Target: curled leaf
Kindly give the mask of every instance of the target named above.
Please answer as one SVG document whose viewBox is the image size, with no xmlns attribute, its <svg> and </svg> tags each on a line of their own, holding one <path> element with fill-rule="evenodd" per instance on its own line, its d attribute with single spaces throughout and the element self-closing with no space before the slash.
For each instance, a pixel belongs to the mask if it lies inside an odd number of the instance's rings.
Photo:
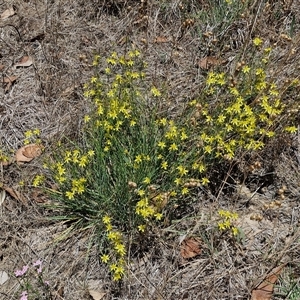
<svg viewBox="0 0 300 300">
<path fill-rule="evenodd" d="M 31 144 L 24 146 L 16 151 L 16 160 L 18 164 L 24 163 L 25 162 L 29 162 L 33 159 L 41 155 L 42 151 L 42 146 L 40 145 L 35 144 Z"/>
<path fill-rule="evenodd" d="M 14 66 L 15 68 L 20 67 L 28 67 L 32 65 L 33 63 L 33 59 L 29 56 L 23 56 L 20 61 L 19 63 L 14 64 Z"/>
</svg>

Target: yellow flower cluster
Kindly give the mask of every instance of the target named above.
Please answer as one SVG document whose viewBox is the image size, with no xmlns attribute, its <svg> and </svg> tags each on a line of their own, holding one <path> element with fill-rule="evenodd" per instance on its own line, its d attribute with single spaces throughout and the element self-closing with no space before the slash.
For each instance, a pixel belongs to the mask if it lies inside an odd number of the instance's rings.
<svg viewBox="0 0 300 300">
<path fill-rule="evenodd" d="M 43 175 L 36 175 L 33 180 L 32 185 L 33 187 L 37 187 L 41 185 L 45 180 L 45 176 Z"/>
<path fill-rule="evenodd" d="M 65 192 L 66 197 L 70 200 L 74 199 L 74 197 L 77 193 L 78 195 L 82 194 L 85 190 L 85 184 L 87 180 L 85 180 L 87 179 L 82 177 L 78 179 L 72 179 L 71 184 L 71 190 Z"/>
<path fill-rule="evenodd" d="M 194 153 L 195 160 L 192 167 L 195 171 L 200 164 L 202 171 L 205 169 L 208 162 L 213 159 L 222 159 L 231 160 L 241 151 L 247 150 L 249 151 L 263 149 L 266 139 L 274 137 L 278 119 L 283 114 L 285 107 L 281 99 L 281 90 L 273 80 L 268 77 L 265 68 L 272 49 L 270 47 L 263 49 L 261 59 L 260 66 L 251 65 L 247 65 L 244 61 L 238 64 L 236 74 L 234 80 L 228 75 L 222 72 L 210 71 L 207 76 L 205 92 L 203 98 L 197 99 L 191 101 L 189 107 L 192 111 L 190 121 L 190 125 L 197 129 L 189 135 L 193 135 L 195 144 L 201 145 L 201 148 Z M 256 47 L 262 45 L 263 41 L 259 38 L 254 38 L 253 43 Z M 285 129 L 290 132 L 295 132 L 297 127 L 291 126 Z M 197 135 L 196 130 L 202 131 L 199 137 Z M 212 98 L 216 100 L 208 100 L 207 97 Z M 200 157 L 204 157 L 204 160 L 199 160 Z"/>
<path fill-rule="evenodd" d="M 61 160 L 55 163 L 50 165 L 46 164 L 45 167 L 48 168 L 48 167 L 53 171 L 55 180 L 61 185 L 64 184 L 68 184 L 72 186 L 72 190 L 65 193 L 68 199 L 73 199 L 75 194 L 81 194 L 84 190 L 84 179 L 80 178 L 80 183 L 75 180 L 72 181 L 72 174 L 72 170 L 78 168 L 80 174 L 80 169 L 84 169 L 88 164 L 91 160 L 95 153 L 93 150 L 90 150 L 86 153 L 81 153 L 81 150 L 76 149 L 72 151 L 67 149 L 63 154 Z"/>
<path fill-rule="evenodd" d="M 36 128 L 37 129 L 31 130 L 29 130 L 24 133 L 25 138 L 24 143 L 24 145 L 27 145 L 31 143 L 40 144 L 41 142 L 40 137 L 39 139 L 40 134 L 40 130 Z"/>
<path fill-rule="evenodd" d="M 227 230 L 231 230 L 231 231 L 233 235 L 234 236 L 238 235 L 239 231 L 237 227 L 234 226 L 233 223 L 238 218 L 238 214 L 225 210 L 219 210 L 218 213 L 221 218 L 221 220 L 222 221 L 218 222 L 218 226 L 219 230 L 223 231 Z"/>
<path fill-rule="evenodd" d="M 92 121 L 95 128 L 100 128 L 104 130 L 105 138 L 103 141 L 103 148 L 104 152 L 109 152 L 113 146 L 113 136 L 122 129 L 129 127 L 133 127 L 136 125 L 138 116 L 133 115 L 135 108 L 131 107 L 134 103 L 131 101 L 140 97 L 139 91 L 128 87 L 136 81 L 142 79 L 146 75 L 141 71 L 137 71 L 136 69 L 141 67 L 142 62 L 137 61 L 140 55 L 139 50 L 133 50 L 124 55 L 119 56 L 116 52 L 112 52 L 111 56 L 106 59 L 107 66 L 105 70 L 106 74 L 110 75 L 109 90 L 107 90 L 107 85 L 103 84 L 102 79 L 97 76 L 93 76 L 90 81 L 90 83 L 85 85 L 85 89 L 84 96 L 87 98 L 92 98 L 94 103 L 95 109 L 91 115 L 86 115 L 84 118 L 85 123 Z M 94 65 L 99 63 L 99 57 L 93 61 Z M 153 94 L 158 95 L 158 90 L 153 88 Z"/>
<path fill-rule="evenodd" d="M 112 273 L 113 280 L 117 281 L 121 279 L 124 275 L 125 271 L 125 262 L 124 258 L 126 254 L 126 250 L 121 232 L 114 230 L 111 221 L 111 216 L 106 215 L 101 219 L 106 228 L 106 233 L 108 241 L 111 243 L 112 247 L 110 252 L 114 252 L 109 254 L 103 254 L 101 257 L 101 261 L 105 263 L 109 264 L 109 268 Z M 110 262 L 112 257 L 114 257 L 114 262 Z"/>
<path fill-rule="evenodd" d="M 193 191 L 210 183 L 210 169 L 216 161 L 234 159 L 241 153 L 262 149 L 268 139 L 274 137 L 278 118 L 283 114 L 285 107 L 282 102 L 282 88 L 267 74 L 267 65 L 271 52 L 271 48 L 264 48 L 264 42 L 257 37 L 252 44 L 257 56 L 252 62 L 239 62 L 233 77 L 223 71 L 208 71 L 203 92 L 198 99 L 191 100 L 182 113 L 172 118 L 163 114 L 159 107 L 160 100 L 164 100 L 164 93 L 156 86 L 151 85 L 146 87 L 144 68 L 146 64 L 142 61 L 138 50 L 133 50 L 121 55 L 114 52 L 103 61 L 99 56 L 95 56 L 93 63 L 97 72 L 85 86 L 84 96 L 91 101 L 90 113 L 84 117 L 83 147 L 85 151 L 77 149 L 63 151 L 61 159 L 49 165 L 62 191 L 64 205 L 77 216 L 86 216 L 85 220 L 102 220 L 105 229 L 105 237 L 111 246 L 104 250 L 101 260 L 108 264 L 114 280 L 120 280 L 124 274 L 126 250 L 122 233 L 116 229 L 128 230 L 128 223 L 134 226 L 130 230 L 147 233 L 150 226 L 161 220 L 165 209 L 173 205 L 173 201 L 184 203 L 193 198 Z M 234 236 L 238 234 L 238 230 L 233 224 L 238 215 L 222 209 L 219 213 L 221 220 L 218 224 L 219 230 L 229 230 Z M 287 126 L 286 131 L 295 132 L 297 128 L 293 126 Z M 98 67 L 102 61 L 104 72 L 99 74 Z M 110 219 L 114 219 L 114 228 Z"/>
</svg>

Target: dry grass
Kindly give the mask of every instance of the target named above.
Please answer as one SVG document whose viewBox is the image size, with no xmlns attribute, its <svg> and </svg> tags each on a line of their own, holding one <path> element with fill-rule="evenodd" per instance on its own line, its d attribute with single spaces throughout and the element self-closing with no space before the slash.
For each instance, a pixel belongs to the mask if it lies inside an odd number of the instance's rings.
<svg viewBox="0 0 300 300">
<path fill-rule="evenodd" d="M 295 140 L 277 140 L 261 153 L 217 171 L 213 190 L 200 190 L 192 207 L 178 209 L 178 221 L 168 224 L 140 245 L 130 244 L 129 275 L 121 284 L 111 282 L 109 276 L 97 257 L 97 245 L 89 244 L 89 236 L 80 232 L 61 242 L 52 242 L 67 228 L 67 224 L 52 223 L 46 220 L 46 216 L 53 213 L 44 210 L 30 198 L 30 191 L 26 191 L 28 207 L 8 197 L 1 207 L 0 270 L 10 273 L 10 280 L 0 287 L 1 299 L 19 299 L 18 283 L 12 274 L 16 269 L 39 258 L 45 260 L 47 280 L 51 283 L 54 299 L 90 299 L 86 286 L 93 284 L 106 293 L 105 299 L 250 299 L 251 291 L 268 272 L 282 261 L 287 262 L 299 287 L 300 238 L 299 187 L 300 142 L 295 136 Z M 0 64 L 4 65 L 2 76 L 18 75 L 18 79 L 9 91 L 0 90 L 0 132 L 1 148 L 16 149 L 22 145 L 24 132 L 29 129 L 40 128 L 42 140 L 50 150 L 54 142 L 66 135 L 77 138 L 82 118 L 87 109 L 82 93 L 82 86 L 92 74 L 91 62 L 94 52 L 104 56 L 113 49 L 121 52 L 132 46 L 139 48 L 149 65 L 147 77 L 154 85 L 167 88 L 167 95 L 161 105 L 162 110 L 175 115 L 184 103 L 201 93 L 205 71 L 196 67 L 198 60 L 208 55 L 220 57 L 228 70 L 232 69 L 241 55 L 246 57 L 245 46 L 255 36 L 262 36 L 272 44 L 276 43 L 275 52 L 270 68 L 279 82 L 286 77 L 298 74 L 300 28 L 299 1 L 271 1 L 265 9 L 263 1 L 254 1 L 242 16 L 230 22 L 211 22 L 212 1 L 145 1 L 141 2 L 112 0 L 98 1 L 58 1 L 30 1 L 8 0 L 0 4 L 0 13 L 14 4 L 17 14 L 4 21 L 0 21 Z M 240 244 L 216 233 L 213 212 L 220 207 L 238 211 L 241 216 L 239 222 L 247 235 Z M 193 234 L 202 238 L 203 252 L 195 259 L 185 260 L 180 257 L 179 250 L 180 238 Z M 10 167 L 1 171 L 1 181 L 16 188 L 21 179 L 36 172 L 41 166 L 37 161 L 32 167 Z M 26 54 L 34 58 L 34 66 L 12 70 L 12 65 Z M 288 188 L 281 206 L 274 209 L 265 207 L 278 197 L 277 190 L 284 185 Z M 256 160 L 261 161 L 263 165 L 259 173 L 245 174 L 246 166 Z M 192 27 L 184 27 L 182 22 L 191 17 L 195 21 Z M 260 222 L 249 219 L 252 214 L 260 214 L 264 218 Z M 248 189 L 241 191 L 237 185 L 237 180 L 244 181 Z M 201 34 L 212 30 L 213 36 L 206 38 Z M 273 299 L 289 299 L 279 293 Z M 165 37 L 167 42 L 156 42 L 157 37 Z M 205 23 L 200 18 L 203 14 L 208 15 Z M 292 34 L 291 42 L 284 35 Z"/>
</svg>

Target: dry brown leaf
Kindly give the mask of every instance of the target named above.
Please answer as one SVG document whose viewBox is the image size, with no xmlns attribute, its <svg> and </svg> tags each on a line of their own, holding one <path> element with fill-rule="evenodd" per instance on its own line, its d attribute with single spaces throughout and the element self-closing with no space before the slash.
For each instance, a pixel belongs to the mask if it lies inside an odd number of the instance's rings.
<svg viewBox="0 0 300 300">
<path fill-rule="evenodd" d="M 154 42 L 157 43 L 165 43 L 169 41 L 166 37 L 162 36 L 159 36 L 155 38 Z"/>
<path fill-rule="evenodd" d="M 14 66 L 15 68 L 20 67 L 28 67 L 32 65 L 33 63 L 33 59 L 29 56 L 23 56 L 20 61 L 20 62 L 15 64 Z"/>
<path fill-rule="evenodd" d="M 45 203 L 47 202 L 47 198 L 43 191 L 41 189 L 35 188 L 31 194 L 30 195 L 30 199 L 34 200 L 37 203 Z"/>
<path fill-rule="evenodd" d="M 100 292 L 96 290 L 88 290 L 91 297 L 95 300 L 101 300 L 106 294 L 107 293 Z"/>
<path fill-rule="evenodd" d="M 5 92 L 7 92 L 10 88 L 14 82 L 18 77 L 16 76 L 10 76 L 8 77 L 4 77 L 2 81 L 4 85 L 6 84 L 5 88 L 4 89 Z"/>
<path fill-rule="evenodd" d="M 180 253 L 182 257 L 186 259 L 188 258 L 192 258 L 200 254 L 202 250 L 201 249 L 200 247 L 201 243 L 200 239 L 193 237 L 183 240 L 180 246 Z"/>
<path fill-rule="evenodd" d="M 206 69 L 206 70 L 210 68 L 211 67 L 218 66 L 223 63 L 222 62 L 221 60 L 215 57 L 211 56 L 207 56 L 199 60 L 198 65 L 201 69 Z"/>
<path fill-rule="evenodd" d="M 16 151 L 16 160 L 18 164 L 26 162 L 30 162 L 32 159 L 37 157 L 41 155 L 43 146 L 35 144 L 34 144 L 31 144 L 24 146 Z"/>
<path fill-rule="evenodd" d="M 27 200 L 26 199 L 21 193 L 14 189 L 6 186 L 4 185 L 2 185 L 1 188 L 6 191 L 6 192 L 10 194 L 10 196 L 17 200 L 21 201 L 22 203 L 26 205 L 27 204 Z"/>
<path fill-rule="evenodd" d="M 14 8 L 12 7 L 6 10 L 2 13 L 0 18 L 3 20 L 4 20 L 15 14 Z"/>
<path fill-rule="evenodd" d="M 274 285 L 278 279 L 279 276 L 285 264 L 283 264 L 273 269 L 270 274 L 268 274 L 266 278 L 264 280 L 256 289 L 252 290 L 251 299 L 252 300 L 269 300 L 272 298 L 274 287 Z"/>
<path fill-rule="evenodd" d="M 0 71 L 1 71 L 6 67 L 4 65 L 0 64 Z"/>
<path fill-rule="evenodd" d="M 10 76 L 8 77 L 4 77 L 3 79 L 3 83 L 9 83 L 7 84 L 11 83 L 10 84 L 14 82 L 18 77 L 16 76 Z"/>
</svg>

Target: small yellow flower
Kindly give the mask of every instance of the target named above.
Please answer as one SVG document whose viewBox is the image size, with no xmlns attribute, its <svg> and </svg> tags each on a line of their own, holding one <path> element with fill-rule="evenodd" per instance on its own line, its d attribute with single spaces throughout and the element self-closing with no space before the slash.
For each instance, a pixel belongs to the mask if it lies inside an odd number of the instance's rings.
<svg viewBox="0 0 300 300">
<path fill-rule="evenodd" d="M 168 125 L 167 124 L 167 119 L 165 118 L 163 118 L 159 120 L 159 123 L 164 126 Z"/>
<path fill-rule="evenodd" d="M 160 220 L 162 219 L 163 215 L 164 214 L 159 213 L 155 213 L 154 215 L 155 219 L 159 221 Z"/>
<path fill-rule="evenodd" d="M 67 191 L 65 194 L 68 199 L 70 200 L 74 199 L 74 192 L 72 191 Z"/>
<path fill-rule="evenodd" d="M 202 185 L 206 185 L 210 182 L 208 178 L 205 177 L 201 179 L 201 183 Z"/>
<path fill-rule="evenodd" d="M 89 157 L 93 157 L 95 154 L 94 150 L 89 150 L 87 154 L 88 154 Z"/>
<path fill-rule="evenodd" d="M 117 265 L 114 263 L 109 266 L 109 267 L 111 271 L 115 271 L 117 269 Z"/>
<path fill-rule="evenodd" d="M 111 223 L 111 217 L 110 217 L 107 215 L 106 215 L 102 218 L 102 222 L 106 225 Z"/>
<path fill-rule="evenodd" d="M 181 194 L 184 195 L 188 194 L 189 192 L 189 191 L 187 187 L 185 187 L 181 190 Z"/>
<path fill-rule="evenodd" d="M 42 175 L 36 175 L 34 179 L 32 184 L 34 187 L 38 187 L 44 180 L 44 176 Z"/>
<path fill-rule="evenodd" d="M 107 263 L 110 259 L 109 255 L 105 254 L 101 256 L 101 261 L 105 263 Z"/>
<path fill-rule="evenodd" d="M 253 40 L 253 44 L 256 46 L 260 46 L 262 44 L 263 40 L 258 37 L 255 37 Z"/>
<path fill-rule="evenodd" d="M 153 96 L 157 97 L 161 96 L 161 94 L 159 90 L 155 87 L 152 87 L 151 90 L 151 94 L 152 92 Z"/>
<path fill-rule="evenodd" d="M 137 194 L 141 197 L 145 195 L 145 191 L 141 189 L 139 190 L 138 190 Z"/>
<path fill-rule="evenodd" d="M 124 256 L 126 253 L 125 246 L 123 244 L 119 243 L 118 242 L 115 246 L 115 249 L 117 253 L 121 256 Z"/>
<path fill-rule="evenodd" d="M 145 177 L 145 180 L 144 178 L 143 183 L 148 184 L 152 181 L 151 180 L 149 177 Z"/>
<path fill-rule="evenodd" d="M 170 151 L 174 151 L 178 150 L 178 148 L 176 144 L 174 143 L 172 143 L 169 148 Z"/>
<path fill-rule="evenodd" d="M 135 120 L 131 120 L 130 123 L 130 127 L 132 127 L 136 125 L 136 121 Z"/>
<path fill-rule="evenodd" d="M 84 118 L 84 122 L 87 123 L 88 123 L 91 119 L 89 115 L 85 115 Z"/>
<path fill-rule="evenodd" d="M 146 226 L 147 225 L 140 225 L 139 224 L 138 229 L 140 232 L 145 232 Z"/>
<path fill-rule="evenodd" d="M 165 160 L 163 163 L 162 161 L 161 167 L 162 169 L 166 170 L 168 166 L 168 164 Z"/>
<path fill-rule="evenodd" d="M 137 155 L 135 159 L 136 164 L 137 163 L 141 163 L 142 161 L 142 155 Z"/>
<path fill-rule="evenodd" d="M 35 135 L 39 135 L 40 134 L 40 130 L 36 128 L 36 129 L 33 130 L 33 134 Z"/>
<path fill-rule="evenodd" d="M 236 227 L 232 227 L 232 234 L 235 236 L 237 236 L 239 232 L 238 228 Z"/>
<path fill-rule="evenodd" d="M 188 172 L 188 170 L 181 165 L 180 165 L 175 169 L 177 169 L 181 177 L 182 176 L 183 176 L 187 174 Z"/>
<path fill-rule="evenodd" d="M 291 126 L 283 128 L 286 129 L 284 130 L 290 133 L 296 133 L 298 130 L 299 129 L 295 126 Z"/>
<path fill-rule="evenodd" d="M 249 73 L 250 71 L 250 67 L 246 65 L 242 68 L 242 72 L 245 74 Z"/>
<path fill-rule="evenodd" d="M 223 222 L 219 222 L 218 225 L 219 230 L 225 230 L 226 228 Z"/>
</svg>

